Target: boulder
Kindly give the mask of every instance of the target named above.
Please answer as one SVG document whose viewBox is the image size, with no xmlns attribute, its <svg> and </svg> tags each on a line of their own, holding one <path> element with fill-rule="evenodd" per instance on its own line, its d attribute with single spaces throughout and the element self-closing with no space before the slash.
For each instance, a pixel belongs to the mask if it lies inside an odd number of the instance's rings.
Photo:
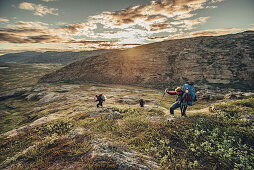
<svg viewBox="0 0 254 170">
<path fill-rule="evenodd" d="M 17 89 L 1 93 L 0 96 L 0 100 L 4 100 L 10 98 L 17 97 L 21 96 L 27 92 L 27 89 L 25 88 L 19 88 Z"/>
<path fill-rule="evenodd" d="M 83 135 L 84 131 L 84 129 L 82 128 L 79 128 L 72 130 L 68 135 L 69 138 L 74 139 L 75 137 Z"/>
<path fill-rule="evenodd" d="M 227 94 L 223 97 L 226 99 L 237 99 L 237 97 L 235 93 L 230 92 L 230 93 Z"/>
<path fill-rule="evenodd" d="M 28 97 L 27 95 L 25 99 L 29 101 L 34 101 L 39 100 L 45 96 L 46 94 L 46 92 L 43 92 L 39 93 L 34 93 L 28 95 Z"/>
<path fill-rule="evenodd" d="M 115 119 L 119 119 L 123 117 L 124 116 L 120 115 L 122 114 L 116 111 L 115 111 L 111 113 L 107 115 L 106 115 L 104 119 L 107 120 Z"/>
<path fill-rule="evenodd" d="M 131 105 L 134 105 L 139 103 L 139 98 L 134 96 L 123 96 L 125 97 L 121 97 L 117 102 L 119 103 L 123 103 Z"/>
<path fill-rule="evenodd" d="M 60 97 L 60 96 L 53 92 L 51 92 L 49 93 L 44 96 L 39 100 L 41 104 L 42 103 L 48 103 L 53 102 L 59 99 Z"/>
</svg>

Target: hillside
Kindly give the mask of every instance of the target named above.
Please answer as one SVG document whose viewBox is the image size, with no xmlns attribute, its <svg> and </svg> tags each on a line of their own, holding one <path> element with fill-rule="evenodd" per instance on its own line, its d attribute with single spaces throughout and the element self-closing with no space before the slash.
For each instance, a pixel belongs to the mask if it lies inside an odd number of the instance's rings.
<svg viewBox="0 0 254 170">
<path fill-rule="evenodd" d="M 62 66 L 57 64 L 9 64 L 4 69 L 0 70 L 1 79 L 0 108 L 0 168 L 5 170 L 14 169 L 142 169 L 146 170 L 165 169 L 253 169 L 253 145 L 254 135 L 253 131 L 254 99 L 254 93 L 227 89 L 217 92 L 208 89 L 196 91 L 197 100 L 192 107 L 187 108 L 187 117 L 180 117 L 180 109 L 176 110 L 175 117 L 170 116 L 169 111 L 170 105 L 175 102 L 176 96 L 168 95 L 163 95 L 163 90 L 123 85 L 83 83 L 45 83 L 37 84 L 38 79 L 44 74 L 55 70 Z M 103 108 L 96 108 L 95 96 L 97 93 L 102 93 L 106 96 L 106 100 L 103 104 Z M 140 98 L 144 99 L 146 105 L 141 109 L 138 102 Z"/>
<path fill-rule="evenodd" d="M 0 62 L 7 62 L 24 63 L 22 64 L 29 63 L 51 63 L 66 64 L 71 63 L 80 59 L 81 59 L 92 56 L 102 54 L 113 50 L 96 50 L 94 51 L 88 51 L 74 52 L 70 51 L 60 52 L 54 51 L 40 52 L 30 51 L 18 53 L 13 53 L 7 54 L 0 56 Z"/>
<path fill-rule="evenodd" d="M 78 62 L 75 62 L 53 73 L 46 75 L 41 78 L 40 82 L 45 82 L 68 81 L 76 80 L 88 82 L 97 82 L 121 84 L 127 84 L 143 86 L 162 87 L 170 85 L 180 84 L 187 81 L 192 81 L 196 84 L 202 84 L 230 88 L 228 87 L 246 89 L 247 88 L 251 89 L 254 81 L 254 31 L 248 31 L 236 34 L 213 37 L 201 37 L 184 39 L 172 40 L 156 43 L 141 46 L 125 50 L 108 53 L 99 55 L 92 58 L 86 58 Z"/>
</svg>

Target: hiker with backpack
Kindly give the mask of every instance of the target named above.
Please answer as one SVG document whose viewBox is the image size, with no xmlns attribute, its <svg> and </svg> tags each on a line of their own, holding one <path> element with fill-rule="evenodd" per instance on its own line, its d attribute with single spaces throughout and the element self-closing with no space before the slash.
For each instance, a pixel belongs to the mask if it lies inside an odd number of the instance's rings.
<svg viewBox="0 0 254 170">
<path fill-rule="evenodd" d="M 176 102 L 171 105 L 170 110 L 170 114 L 173 115 L 174 115 L 174 110 L 180 107 L 181 111 L 181 115 L 186 117 L 186 110 L 188 106 L 188 105 L 192 106 L 192 101 L 195 101 L 196 99 L 195 94 L 195 90 L 193 84 L 189 83 L 187 83 L 182 86 L 184 87 L 178 87 L 174 90 L 176 91 L 171 92 L 166 89 L 165 92 L 171 95 L 177 95 L 177 97 Z"/>
<path fill-rule="evenodd" d="M 94 97 L 96 97 L 96 101 L 100 102 L 97 104 L 97 108 L 99 108 L 99 106 L 103 107 L 103 101 L 105 101 L 105 98 L 103 94 L 99 94 Z"/>
<path fill-rule="evenodd" d="M 180 107 L 181 111 L 181 115 L 184 116 L 186 116 L 186 112 L 185 114 L 187 107 L 187 103 L 185 99 L 184 98 L 185 94 L 184 90 L 180 87 L 178 87 L 174 90 L 176 91 L 168 91 L 168 89 L 165 90 L 165 93 L 167 93 L 171 95 L 177 95 L 177 97 L 176 102 L 171 105 L 170 109 L 170 113 L 173 117 L 174 115 L 174 110 Z"/>
<path fill-rule="evenodd" d="M 145 101 L 142 99 L 139 100 L 140 107 L 144 107 Z"/>
</svg>

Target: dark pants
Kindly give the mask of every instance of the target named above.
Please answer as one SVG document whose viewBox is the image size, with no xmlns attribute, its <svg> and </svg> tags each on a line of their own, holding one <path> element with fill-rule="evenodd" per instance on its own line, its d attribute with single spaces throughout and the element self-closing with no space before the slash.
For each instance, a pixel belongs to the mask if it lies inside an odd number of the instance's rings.
<svg viewBox="0 0 254 170">
<path fill-rule="evenodd" d="M 170 110 L 170 114 L 174 115 L 174 110 L 180 107 L 181 111 L 181 115 L 184 116 L 186 116 L 186 112 L 185 114 L 187 107 L 187 105 L 180 104 L 179 102 L 175 102 L 175 103 L 171 105 Z"/>
<path fill-rule="evenodd" d="M 97 103 L 97 109 L 99 106 L 103 107 L 103 103 L 102 105 L 103 101 L 99 101 L 98 105 Z"/>
</svg>

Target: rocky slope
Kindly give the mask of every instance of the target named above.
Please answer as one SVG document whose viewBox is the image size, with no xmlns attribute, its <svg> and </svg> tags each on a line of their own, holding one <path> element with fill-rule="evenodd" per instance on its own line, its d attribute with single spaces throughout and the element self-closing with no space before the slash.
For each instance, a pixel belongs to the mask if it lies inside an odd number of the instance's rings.
<svg viewBox="0 0 254 170">
<path fill-rule="evenodd" d="M 41 78 L 40 82 L 72 81 L 72 80 L 100 82 L 106 83 L 129 84 L 144 86 L 163 87 L 167 85 L 175 85 L 183 83 L 187 81 L 192 81 L 197 84 L 208 84 L 226 87 L 241 88 L 247 88 L 251 89 L 254 81 L 254 64 L 253 60 L 254 54 L 254 31 L 249 31 L 236 34 L 213 37 L 201 37 L 185 39 L 172 40 L 156 43 L 141 46 L 121 51 L 117 51 L 96 56 L 73 63 L 53 73 L 48 74 Z"/>
</svg>

